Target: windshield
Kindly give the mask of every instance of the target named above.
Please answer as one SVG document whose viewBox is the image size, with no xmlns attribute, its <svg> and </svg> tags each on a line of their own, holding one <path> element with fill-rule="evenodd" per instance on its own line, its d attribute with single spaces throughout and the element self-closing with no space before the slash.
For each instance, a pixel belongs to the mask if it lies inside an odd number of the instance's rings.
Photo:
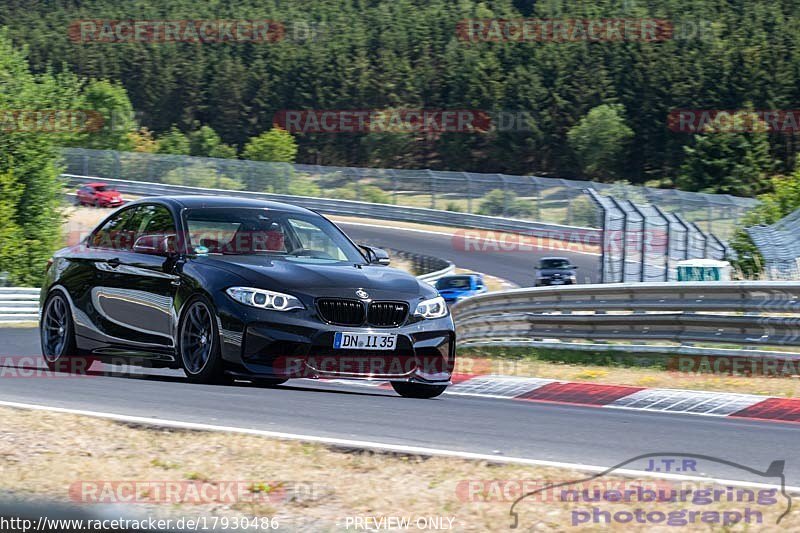
<svg viewBox="0 0 800 533">
<path fill-rule="evenodd" d="M 97 192 L 103 192 L 111 190 L 106 186 L 102 185 L 104 186 L 94 186 L 94 190 Z"/>
<path fill-rule="evenodd" d="M 445 289 L 469 289 L 471 285 L 469 276 L 460 276 L 456 277 L 442 278 L 436 282 L 436 288 L 440 290 Z"/>
<path fill-rule="evenodd" d="M 572 266 L 568 260 L 564 259 L 544 259 L 540 261 L 540 268 L 545 269 L 570 269 Z"/>
<path fill-rule="evenodd" d="M 186 212 L 185 217 L 191 251 L 198 254 L 243 255 L 265 255 L 295 259 L 300 258 L 316 260 L 364 263 L 364 258 L 353 244 L 330 222 L 319 216 L 259 208 L 226 208 L 191 209 Z"/>
</svg>

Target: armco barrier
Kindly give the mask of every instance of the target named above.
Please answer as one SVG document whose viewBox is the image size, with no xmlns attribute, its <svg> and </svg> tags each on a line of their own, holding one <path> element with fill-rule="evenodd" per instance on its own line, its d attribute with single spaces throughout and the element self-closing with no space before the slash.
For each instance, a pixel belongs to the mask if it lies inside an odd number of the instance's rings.
<svg viewBox="0 0 800 533">
<path fill-rule="evenodd" d="M 411 262 L 418 279 L 425 282 L 432 284 L 441 278 L 455 273 L 455 265 L 451 262 L 435 257 L 395 249 L 385 248 L 390 255 L 402 258 Z"/>
<path fill-rule="evenodd" d="M 4 287 L 0 289 L 0 322 L 25 321 L 33 321 L 38 320 L 39 306 L 39 289 L 35 288 Z"/>
<path fill-rule="evenodd" d="M 100 181 L 111 184 L 121 192 L 141 196 L 176 195 L 220 195 L 286 202 L 327 214 L 362 217 L 384 220 L 399 220 L 418 223 L 464 228 L 472 228 L 523 233 L 539 237 L 570 241 L 588 245 L 596 245 L 600 243 L 601 230 L 583 227 L 561 225 L 424 208 L 346 200 L 243 191 L 201 188 L 176 185 L 102 178 L 69 174 L 63 174 L 69 185 L 75 187 L 85 183 Z"/>
<path fill-rule="evenodd" d="M 662 341 L 763 346 L 800 346 L 800 282 L 760 282 L 666 283 L 651 283 L 584 285 L 517 289 L 481 295 L 463 300 L 453 307 L 459 344 L 500 344 L 551 339 L 582 339 L 594 341 Z"/>
</svg>

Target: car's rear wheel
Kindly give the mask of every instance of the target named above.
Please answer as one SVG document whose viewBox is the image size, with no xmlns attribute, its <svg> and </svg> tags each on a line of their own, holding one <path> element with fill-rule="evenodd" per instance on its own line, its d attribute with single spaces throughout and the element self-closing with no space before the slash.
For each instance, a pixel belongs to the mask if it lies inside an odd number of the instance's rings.
<svg viewBox="0 0 800 533">
<path fill-rule="evenodd" d="M 404 397 L 424 399 L 428 399 L 436 397 L 442 394 L 446 389 L 448 385 L 432 385 L 403 382 L 391 382 L 392 386 L 396 393 Z"/>
<path fill-rule="evenodd" d="M 60 291 L 56 290 L 46 299 L 40 322 L 40 336 L 42 353 L 45 363 L 49 370 L 79 374 L 85 374 L 94 362 L 94 358 L 89 357 L 79 354 L 76 346 L 73 321 L 69 304 L 66 298 Z"/>
<path fill-rule="evenodd" d="M 220 338 L 212 305 L 204 296 L 196 296 L 187 303 L 179 325 L 178 344 L 178 350 L 182 365 L 189 381 L 197 383 L 223 383 L 229 381 L 224 372 L 224 367 L 220 347 Z"/>
</svg>

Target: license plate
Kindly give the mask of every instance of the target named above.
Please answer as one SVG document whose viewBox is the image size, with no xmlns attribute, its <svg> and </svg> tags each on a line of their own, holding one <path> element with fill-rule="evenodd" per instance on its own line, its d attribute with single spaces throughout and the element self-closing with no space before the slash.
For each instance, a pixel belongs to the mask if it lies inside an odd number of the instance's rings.
<svg viewBox="0 0 800 533">
<path fill-rule="evenodd" d="M 555 285 L 559 285 L 564 283 L 564 281 L 559 279 L 554 279 L 556 280 L 551 280 L 551 284 Z"/>
<path fill-rule="evenodd" d="M 397 334 L 372 334 L 341 332 L 336 332 L 334 338 L 333 349 L 340 349 L 378 350 L 395 350 Z"/>
</svg>

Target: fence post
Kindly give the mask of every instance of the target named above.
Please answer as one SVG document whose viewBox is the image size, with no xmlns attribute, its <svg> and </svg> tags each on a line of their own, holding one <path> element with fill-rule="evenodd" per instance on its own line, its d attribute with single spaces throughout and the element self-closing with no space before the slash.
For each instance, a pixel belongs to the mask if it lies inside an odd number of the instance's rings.
<svg viewBox="0 0 800 533">
<path fill-rule="evenodd" d="M 597 193 L 591 189 L 584 189 L 585 194 L 587 194 L 592 202 L 600 209 L 602 221 L 601 223 L 600 246 L 600 283 L 607 283 L 606 272 L 607 226 L 607 210 L 597 196 Z"/>
<path fill-rule="evenodd" d="M 392 199 L 393 205 L 397 205 L 397 181 L 396 174 L 394 170 L 390 169 L 389 171 L 391 178 L 392 195 Z"/>
<path fill-rule="evenodd" d="M 114 179 L 121 179 L 121 162 L 120 157 L 118 151 L 113 151 L 114 167 L 113 173 Z"/>
<path fill-rule="evenodd" d="M 666 223 L 667 230 L 666 231 L 665 267 L 664 282 L 669 281 L 670 262 L 672 247 L 672 225 L 669 218 L 667 216 L 656 204 L 651 204 L 654 209 Z"/>
<path fill-rule="evenodd" d="M 631 207 L 641 218 L 641 229 L 642 233 L 640 243 L 641 247 L 640 260 L 640 282 L 645 282 L 645 272 L 647 259 L 645 242 L 647 223 L 647 217 L 639 208 L 636 204 L 629 200 L 628 203 Z"/>
<path fill-rule="evenodd" d="M 627 242 L 628 220 L 628 215 L 627 211 L 623 209 L 620 203 L 612 196 L 607 196 L 621 213 L 623 218 L 622 227 L 622 265 L 621 282 L 626 282 L 627 268 Z"/>
<path fill-rule="evenodd" d="M 473 213 L 472 208 L 472 181 L 469 175 L 465 172 L 461 172 L 465 179 L 467 184 L 467 213 Z"/>
<path fill-rule="evenodd" d="M 433 172 L 429 169 L 425 169 L 425 171 L 428 175 L 429 179 L 430 195 L 431 196 L 430 203 L 430 209 L 436 209 L 436 197 L 435 182 L 435 178 Z"/>
<path fill-rule="evenodd" d="M 508 206 L 509 200 L 508 196 L 509 194 L 507 180 L 503 174 L 496 174 L 501 180 L 503 184 L 503 199 L 502 216 L 505 217 L 507 216 Z"/>
</svg>

